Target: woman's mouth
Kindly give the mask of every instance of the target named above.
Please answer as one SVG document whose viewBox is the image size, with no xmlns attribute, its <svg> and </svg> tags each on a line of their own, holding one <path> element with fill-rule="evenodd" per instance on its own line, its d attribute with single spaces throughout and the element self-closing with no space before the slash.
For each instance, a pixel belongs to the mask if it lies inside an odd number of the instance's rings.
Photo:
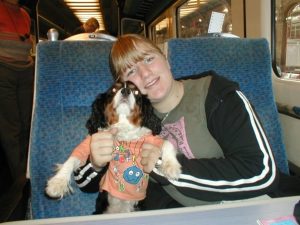
<svg viewBox="0 0 300 225">
<path fill-rule="evenodd" d="M 159 81 L 159 77 L 157 78 L 156 78 L 153 80 L 152 80 L 145 85 L 145 89 L 148 89 L 152 87 Z"/>
</svg>

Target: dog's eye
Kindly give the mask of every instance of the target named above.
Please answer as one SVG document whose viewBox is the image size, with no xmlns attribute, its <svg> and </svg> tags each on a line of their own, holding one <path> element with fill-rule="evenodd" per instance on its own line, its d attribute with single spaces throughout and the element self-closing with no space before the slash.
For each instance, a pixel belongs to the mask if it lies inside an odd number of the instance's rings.
<svg viewBox="0 0 300 225">
<path fill-rule="evenodd" d="M 128 82 L 128 87 L 131 89 L 135 89 L 136 88 L 135 85 L 131 84 L 133 83 Z"/>
<path fill-rule="evenodd" d="M 113 93 L 116 93 L 117 91 L 116 87 L 115 89 L 114 87 L 112 90 Z"/>
<path fill-rule="evenodd" d="M 118 82 L 116 84 L 115 82 L 115 87 L 120 88 L 124 85 L 122 84 L 124 83 Z"/>
<path fill-rule="evenodd" d="M 138 95 L 139 93 L 138 89 L 137 91 L 136 89 L 134 92 L 134 95 Z"/>
</svg>

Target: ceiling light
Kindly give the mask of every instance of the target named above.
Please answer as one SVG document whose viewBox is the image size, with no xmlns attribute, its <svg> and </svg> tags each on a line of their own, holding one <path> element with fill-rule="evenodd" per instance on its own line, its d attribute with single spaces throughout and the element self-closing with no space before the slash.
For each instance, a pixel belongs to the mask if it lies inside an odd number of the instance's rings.
<svg viewBox="0 0 300 225">
<path fill-rule="evenodd" d="M 98 21 L 100 26 L 100 30 L 104 30 L 105 29 L 102 15 L 101 11 L 101 7 L 99 1 L 100 0 L 64 0 L 64 1 L 67 5 L 70 8 L 80 21 L 80 22 L 84 23 L 91 17 L 95 17 Z"/>
</svg>

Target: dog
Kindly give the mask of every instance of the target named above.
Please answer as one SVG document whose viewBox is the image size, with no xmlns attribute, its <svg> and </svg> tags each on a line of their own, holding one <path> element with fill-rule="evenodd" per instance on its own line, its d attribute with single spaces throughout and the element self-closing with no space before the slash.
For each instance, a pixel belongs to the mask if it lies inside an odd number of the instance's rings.
<svg viewBox="0 0 300 225">
<path fill-rule="evenodd" d="M 96 100 L 92 103 L 92 113 L 86 124 L 88 130 L 90 135 L 102 130 L 113 128 L 117 128 L 117 133 L 115 137 L 115 145 L 113 153 L 113 159 L 109 164 L 105 173 L 101 179 L 100 184 L 100 196 L 103 196 L 101 201 L 106 202 L 101 210 L 101 213 L 118 213 L 135 211 L 139 201 L 145 198 L 149 175 L 144 172 L 140 162 L 141 156 L 141 149 L 144 142 L 151 143 L 161 147 L 161 163 L 157 168 L 167 179 L 178 179 L 181 172 L 181 166 L 176 157 L 177 151 L 169 141 L 163 139 L 158 135 L 161 130 L 161 120 L 155 116 L 151 103 L 146 96 L 141 94 L 134 84 L 129 82 L 116 82 L 108 91 L 97 96 Z M 78 169 L 80 165 L 85 164 L 73 152 L 67 160 L 60 168 L 56 174 L 47 181 L 47 185 L 45 191 L 48 196 L 52 198 L 63 198 L 65 195 L 73 192 L 70 182 L 72 173 Z M 85 153 L 87 158 L 90 153 Z M 103 197 L 108 199 L 103 201 Z"/>
</svg>

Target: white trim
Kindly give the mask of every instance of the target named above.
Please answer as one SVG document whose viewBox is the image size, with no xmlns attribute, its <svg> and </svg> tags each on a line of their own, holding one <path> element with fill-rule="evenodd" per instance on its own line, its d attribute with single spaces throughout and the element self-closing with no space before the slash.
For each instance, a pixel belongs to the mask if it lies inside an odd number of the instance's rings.
<svg viewBox="0 0 300 225">
<path fill-rule="evenodd" d="M 90 163 L 88 164 L 80 171 L 78 175 L 74 176 L 74 178 L 76 181 L 81 179 L 85 173 L 86 173 L 88 169 L 92 168 L 92 164 Z"/>
<path fill-rule="evenodd" d="M 85 181 L 79 184 L 77 184 L 79 188 L 81 188 L 85 186 L 89 183 L 91 182 L 89 181 L 93 180 L 91 179 L 97 176 L 99 174 L 96 172 L 91 173 L 89 176 L 87 176 Z"/>
</svg>

